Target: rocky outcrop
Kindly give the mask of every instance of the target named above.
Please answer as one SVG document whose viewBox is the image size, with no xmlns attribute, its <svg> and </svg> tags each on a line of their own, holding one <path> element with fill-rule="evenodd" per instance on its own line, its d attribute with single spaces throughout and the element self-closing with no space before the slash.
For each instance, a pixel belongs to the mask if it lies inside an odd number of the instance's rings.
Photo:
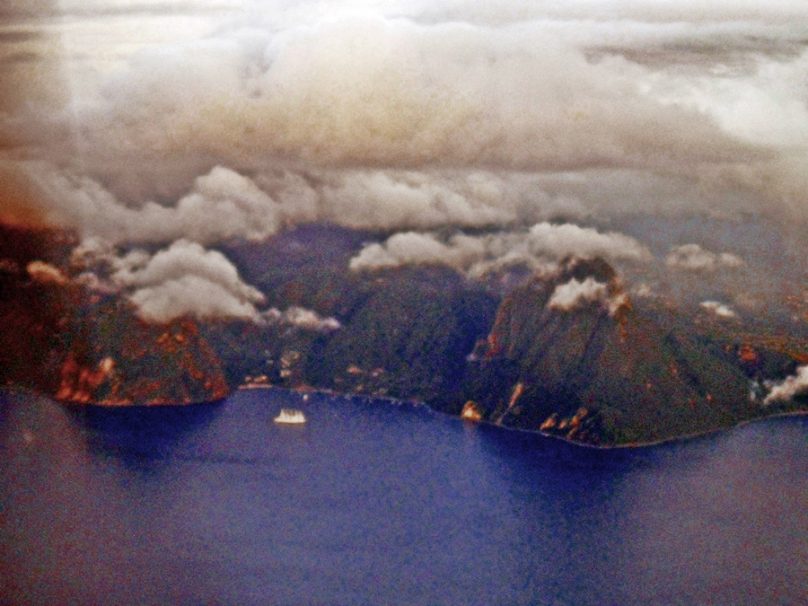
<svg viewBox="0 0 808 606">
<path fill-rule="evenodd" d="M 182 319 L 169 325 L 152 325 L 139 320 L 125 300 L 112 296 L 100 296 L 67 279 L 69 251 L 76 241 L 68 234 L 54 230 L 28 230 L 0 226 L 0 257 L 4 260 L 0 273 L 0 384 L 22 386 L 47 394 L 61 401 L 83 404 L 96 403 L 111 405 L 142 404 L 179 404 L 224 398 L 230 390 L 217 355 L 200 333 L 197 322 Z M 47 267 L 49 276 L 62 275 L 62 279 L 42 279 L 42 271 L 23 271 L 32 267 Z"/>
<path fill-rule="evenodd" d="M 206 342 L 200 336 L 196 322 L 185 320 L 165 326 L 151 326 L 135 320 L 129 322 L 129 333 L 104 343 L 78 344 L 68 351 L 60 372 L 61 382 L 54 398 L 67 402 L 109 405 L 132 405 L 183 404 L 221 399 L 230 391 L 217 357 Z"/>
<path fill-rule="evenodd" d="M 482 412 L 474 401 L 470 400 L 469 399 L 463 407 L 460 415 L 462 419 L 469 421 L 474 421 L 474 422 L 482 420 L 483 416 Z"/>
</svg>

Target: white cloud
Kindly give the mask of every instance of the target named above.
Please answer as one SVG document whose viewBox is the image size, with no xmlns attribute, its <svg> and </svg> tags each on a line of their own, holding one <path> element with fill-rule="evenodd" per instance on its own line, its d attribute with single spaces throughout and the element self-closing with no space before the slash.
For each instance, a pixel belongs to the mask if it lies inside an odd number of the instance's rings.
<svg viewBox="0 0 808 606">
<path fill-rule="evenodd" d="M 649 251 L 633 238 L 614 232 L 602 232 L 572 224 L 554 224 L 543 222 L 533 226 L 526 232 L 506 232 L 477 236 L 458 234 L 444 240 L 434 234 L 411 232 L 395 234 L 382 243 L 367 244 L 350 262 L 350 268 L 355 271 L 416 264 L 442 264 L 478 276 L 508 265 L 521 264 L 537 270 L 548 267 L 553 262 L 569 256 L 584 257 L 604 256 L 608 258 L 635 261 L 646 261 L 650 259 Z"/>
<path fill-rule="evenodd" d="M 644 298 L 652 298 L 656 296 L 654 289 L 647 283 L 643 282 L 636 285 L 632 290 L 632 294 L 637 297 Z"/>
<path fill-rule="evenodd" d="M 743 260 L 736 255 L 729 253 L 716 253 L 703 249 L 700 245 L 692 243 L 673 247 L 666 258 L 666 266 L 682 270 L 711 272 L 718 269 L 737 268 L 744 265 Z"/>
<path fill-rule="evenodd" d="M 207 251 L 201 245 L 183 240 L 179 240 L 166 249 L 156 252 L 142 267 L 139 262 L 134 270 L 126 268 L 119 271 L 112 277 L 115 281 L 126 286 L 139 288 L 158 284 L 188 275 L 195 275 L 207 281 L 217 283 L 245 300 L 260 302 L 263 298 L 260 292 L 242 282 L 236 269 L 226 257 L 217 251 Z"/>
<path fill-rule="evenodd" d="M 48 211 L 58 222 L 80 230 L 85 235 L 98 237 L 109 242 L 170 242 L 182 237 L 204 243 L 216 242 L 237 236 L 256 239 L 264 238 L 276 232 L 279 226 L 279 205 L 249 179 L 226 168 L 215 167 L 207 174 L 196 179 L 192 189 L 171 207 L 149 201 L 138 208 L 124 204 L 97 182 L 89 178 L 52 170 L 38 174 L 38 183 L 43 189 Z"/>
<path fill-rule="evenodd" d="M 729 319 L 737 318 L 737 314 L 728 306 L 716 301 L 709 300 L 699 303 L 700 307 L 720 318 Z"/>
<path fill-rule="evenodd" d="M 547 303 L 549 309 L 565 312 L 573 311 L 592 303 L 598 303 L 612 315 L 629 303 L 629 297 L 624 292 L 614 292 L 610 285 L 596 280 L 590 276 L 581 281 L 574 278 L 565 283 L 557 285 L 554 289 Z"/>
<path fill-rule="evenodd" d="M 556 286 L 547 304 L 547 308 L 564 311 L 570 311 L 588 303 L 599 301 L 603 302 L 608 299 L 608 285 L 604 283 L 597 281 L 591 277 L 588 277 L 582 282 L 574 278 L 566 283 Z"/>
<path fill-rule="evenodd" d="M 168 11 L 162 2 L 115 2 L 59 2 L 62 21 L 33 22 L 44 34 L 55 33 L 63 46 L 48 49 L 59 58 L 70 100 L 63 106 L 8 117 L 43 138 L 44 155 L 98 174 L 144 172 L 153 182 L 169 176 L 162 166 L 194 160 L 206 166 L 225 165 L 241 172 L 271 165 L 318 167 L 365 166 L 385 168 L 450 166 L 466 169 L 514 167 L 534 171 L 624 167 L 690 177 L 719 167 L 735 188 L 770 182 L 756 191 L 767 198 L 763 211 L 774 201 L 799 215 L 801 207 L 788 200 L 788 192 L 799 191 L 801 170 L 784 170 L 783 163 L 806 167 L 805 24 L 808 10 L 802 3 L 716 2 L 520 2 L 500 0 L 481 5 L 467 0 L 442 2 L 257 2 L 250 0 L 183 2 Z M 42 13 L 18 1 L 8 13 Z"/>
<path fill-rule="evenodd" d="M 242 166 L 253 157 L 298 158 L 315 165 L 506 167 L 535 170 L 565 170 L 601 166 L 692 167 L 701 162 L 745 160 L 756 155 L 753 149 L 732 139 L 699 112 L 661 103 L 637 86 L 640 69 L 618 61 L 588 62 L 583 53 L 537 21 L 503 28 L 488 28 L 455 23 L 423 24 L 364 15 L 334 19 L 277 33 L 261 29 L 232 31 L 213 38 L 143 52 L 133 57 L 124 72 L 103 86 L 104 102 L 87 103 L 79 113 L 87 156 L 98 148 L 109 154 L 174 156 L 192 151 L 209 154 L 227 165 Z"/>
<path fill-rule="evenodd" d="M 220 284 L 205 279 L 196 275 L 185 275 L 164 282 L 136 289 L 128 298 L 136 305 L 140 317 L 147 322 L 164 323 L 188 315 L 203 319 L 241 319 L 255 321 L 257 317 L 257 312 L 252 302 L 238 296 Z"/>
<path fill-rule="evenodd" d="M 469 19 L 481 23 L 492 23 L 534 19 L 552 19 L 560 21 L 576 21 L 596 23 L 616 23 L 622 21 L 637 24 L 685 23 L 691 26 L 707 22 L 736 22 L 747 27 L 756 22 L 769 23 L 788 23 L 806 16 L 808 9 L 802 3 L 791 0 L 774 0 L 765 4 L 754 0 L 685 0 L 677 2 L 666 0 L 614 0 L 607 2 L 599 0 L 571 0 L 561 3 L 550 0 L 536 0 L 528 4 L 509 0 L 491 0 L 483 4 L 466 0 L 450 0 L 442 3 L 428 3 L 431 11 L 419 5 L 419 10 L 445 18 L 449 16 L 459 19 Z"/>
<path fill-rule="evenodd" d="M 349 171 L 320 175 L 326 181 L 320 190 L 322 198 L 322 209 L 319 218 L 356 228 L 392 228 L 427 229 L 450 225 L 469 227 L 480 227 L 514 222 L 526 206 L 501 178 L 480 172 L 473 172 L 464 176 L 438 175 L 413 171 L 375 171 Z"/>
<path fill-rule="evenodd" d="M 256 306 L 264 301 L 264 296 L 258 290 L 242 281 L 236 269 L 226 257 L 217 251 L 205 250 L 200 244 L 179 240 L 167 248 L 150 255 L 142 251 L 133 251 L 113 262 L 114 270 L 108 281 L 124 292 L 129 300 L 134 303 L 140 316 L 146 321 L 162 323 L 187 315 L 203 318 L 233 318 L 260 321 L 260 316 Z"/>
<path fill-rule="evenodd" d="M 316 332 L 331 332 L 341 328 L 341 324 L 336 318 L 330 317 L 323 317 L 312 310 L 296 306 L 293 306 L 283 311 L 273 308 L 261 313 L 262 321 L 272 324 L 278 323 Z"/>
<path fill-rule="evenodd" d="M 408 232 L 393 235 L 383 244 L 376 243 L 365 246 L 355 257 L 350 260 L 349 268 L 355 271 L 367 269 L 377 269 L 410 264 L 418 264 L 453 263 L 453 257 L 451 248 L 437 240 L 434 235 L 412 232 Z"/>
<path fill-rule="evenodd" d="M 275 308 L 259 310 L 265 299 L 261 292 L 243 281 L 234 265 L 220 252 L 206 249 L 197 243 L 184 240 L 179 240 L 152 254 L 140 249 L 132 250 L 123 255 L 109 242 L 94 237 L 84 240 L 73 250 L 70 263 L 79 274 L 73 281 L 95 291 L 109 294 L 120 293 L 135 305 L 138 315 L 147 322 L 164 323 L 188 315 L 203 319 L 246 320 L 260 324 L 281 324 L 319 332 L 329 332 L 341 328 L 339 321 L 331 317 L 321 317 L 314 311 L 295 306 L 282 311 Z"/>
<path fill-rule="evenodd" d="M 359 229 L 431 229 L 449 226 L 474 228 L 515 224 L 528 220 L 587 215 L 586 209 L 574 198 L 543 192 L 534 178 L 515 175 L 505 178 L 489 172 L 443 173 L 368 170 L 296 172 L 288 170 L 260 172 L 249 178 L 219 165 L 195 180 L 190 189 L 182 193 L 172 205 L 152 201 L 125 203 L 99 182 L 88 177 L 79 177 L 70 172 L 37 165 L 31 168 L 34 178 L 44 193 L 43 203 L 50 218 L 58 223 L 77 229 L 89 240 L 94 237 L 112 243 L 133 242 L 167 243 L 180 238 L 210 244 L 237 237 L 261 240 L 290 225 L 315 221 L 328 222 Z"/>
<path fill-rule="evenodd" d="M 779 383 L 773 383 L 767 382 L 766 385 L 770 390 L 763 403 L 767 405 L 779 401 L 787 401 L 793 399 L 795 396 L 808 393 L 808 365 L 804 365 L 797 368 L 795 375 L 790 376 Z"/>
<path fill-rule="evenodd" d="M 530 228 L 528 236 L 528 244 L 531 250 L 537 253 L 548 253 L 560 258 L 571 255 L 582 257 L 604 256 L 612 258 L 642 261 L 650 258 L 649 250 L 632 237 L 613 232 L 602 233 L 592 228 L 587 228 L 572 224 L 553 224 L 546 222 L 536 224 Z"/>
</svg>

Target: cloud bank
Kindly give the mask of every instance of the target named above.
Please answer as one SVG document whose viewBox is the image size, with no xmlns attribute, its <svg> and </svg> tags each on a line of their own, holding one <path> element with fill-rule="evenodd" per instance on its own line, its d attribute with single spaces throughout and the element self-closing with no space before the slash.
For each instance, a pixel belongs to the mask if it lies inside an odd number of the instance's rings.
<svg viewBox="0 0 808 606">
<path fill-rule="evenodd" d="M 539 272 L 566 255 L 600 256 L 649 264 L 661 256 L 668 276 L 640 276 L 691 284 L 735 267 L 763 273 L 747 247 L 735 247 L 732 236 L 693 235 L 702 217 L 717 218 L 745 240 L 797 260 L 808 245 L 808 7 L 797 2 L 577 0 L 569 2 L 410 2 L 206 0 L 176 3 L 118 0 L 15 2 L 2 9 L 8 23 L 0 26 L 0 76 L 16 93 L 0 97 L 0 170 L 26 186 L 0 186 L 2 220 L 55 223 L 116 245 L 198 246 L 199 265 L 213 263 L 208 248 L 235 238 L 261 240 L 296 224 L 319 221 L 394 235 L 365 247 L 350 263 L 353 270 L 442 262 L 476 277 L 518 263 Z M 120 266 L 82 277 L 95 290 L 122 288 L 155 318 L 185 312 L 251 317 L 261 314 L 248 285 L 214 279 L 186 260 L 181 271 L 149 284 L 113 283 Z M 783 262 L 771 271 L 792 282 L 804 278 Z M 184 295 L 203 295 L 216 303 L 209 310 L 192 301 L 177 303 Z M 666 219 L 655 225 L 631 223 L 644 215 Z M 743 227 L 752 223 L 768 227 L 764 235 Z"/>
<path fill-rule="evenodd" d="M 247 10 L 243 17 L 226 20 L 190 39 L 161 34 L 152 45 L 136 44 L 118 50 L 113 68 L 90 70 L 70 53 L 71 31 L 63 35 L 65 79 L 72 83 L 71 100 L 63 109 L 26 113 L 25 129 L 31 138 L 28 153 L 103 179 L 127 206 L 173 194 L 172 206 L 191 180 L 219 164 L 245 176 L 274 170 L 315 171 L 337 183 L 356 169 L 376 169 L 381 172 L 356 175 L 345 194 L 367 211 L 361 192 L 369 189 L 371 199 L 397 199 L 398 223 L 415 229 L 421 196 L 441 198 L 452 221 L 473 225 L 466 215 L 480 209 L 441 191 L 442 184 L 403 184 L 385 173 L 398 170 L 519 171 L 542 173 L 630 170 L 696 180 L 728 192 L 746 192 L 758 199 L 755 209 L 766 214 L 806 218 L 803 201 L 808 133 L 804 86 L 808 57 L 797 15 L 808 17 L 808 9 L 787 2 L 766 8 L 690 3 L 674 8 L 668 3 L 590 2 L 521 4 L 506 0 L 481 8 L 469 2 L 426 3 L 270 3 L 236 2 L 227 8 Z M 501 220 L 508 208 L 488 207 L 486 221 Z M 78 11 L 76 29 L 81 30 L 81 7 L 65 4 L 63 11 Z M 144 4 L 141 9 L 155 19 L 161 7 Z M 677 195 L 655 204 L 677 205 Z"/>
<path fill-rule="evenodd" d="M 490 173 L 450 174 L 437 175 L 423 172 L 363 170 L 332 172 L 269 171 L 257 173 L 251 178 L 219 165 L 195 179 L 190 189 L 181 193 L 175 203 L 150 200 L 138 203 L 126 202 L 95 179 L 64 170 L 48 169 L 36 164 L 32 181 L 43 194 L 43 210 L 50 221 L 77 229 L 87 237 L 100 237 L 111 242 L 169 242 L 181 238 L 208 244 L 239 238 L 262 240 L 291 225 L 313 221 L 328 222 L 360 229 L 431 229 L 449 226 L 473 228 L 514 224 L 531 217 L 548 218 L 560 213 L 570 214 L 569 203 L 561 197 L 530 190 L 533 180 L 524 177 L 511 183 Z"/>
<path fill-rule="evenodd" d="M 259 290 L 244 282 L 235 266 L 219 251 L 206 249 L 198 243 L 182 239 L 176 241 L 168 247 L 152 253 L 137 248 L 121 255 L 114 244 L 99 238 L 90 238 L 83 241 L 73 250 L 70 263 L 72 271 L 77 274 L 73 281 L 93 291 L 104 294 L 121 294 L 134 305 L 138 316 L 144 321 L 152 323 L 166 323 L 189 315 L 198 319 L 237 320 L 249 321 L 259 325 L 278 325 L 318 332 L 328 332 L 339 329 L 341 325 L 334 317 L 323 318 L 311 310 L 295 306 L 283 311 L 273 308 L 261 310 L 265 297 Z M 39 262 L 34 268 L 41 280 L 48 278 L 52 280 L 53 268 Z M 64 284 L 69 279 L 60 272 Z"/>
<path fill-rule="evenodd" d="M 493 29 L 453 23 L 429 25 L 367 16 L 324 21 L 314 26 L 294 28 L 273 36 L 261 31 L 240 30 L 215 39 L 137 56 L 117 79 L 104 88 L 108 106 L 86 109 L 83 121 L 97 120 L 97 127 L 87 132 L 89 147 L 101 141 L 114 151 L 169 154 L 193 147 L 240 165 L 246 154 L 303 160 L 318 165 L 423 166 L 427 164 L 505 167 L 533 170 L 567 170 L 601 166 L 694 166 L 699 162 L 747 161 L 761 154 L 727 134 L 704 115 L 689 108 L 669 105 L 642 93 L 635 80 L 636 70 L 617 61 L 588 62 L 582 53 L 535 23 Z"/>
<path fill-rule="evenodd" d="M 138 208 L 124 204 L 97 182 L 87 177 L 80 177 L 57 171 L 48 171 L 38 176 L 37 181 L 47 196 L 49 215 L 58 222 L 78 229 L 87 236 L 98 237 L 110 242 L 169 242 L 184 238 L 206 244 L 238 236 L 256 239 L 264 238 L 276 232 L 279 226 L 279 206 L 270 196 L 261 190 L 249 179 L 223 167 L 214 167 L 209 173 L 196 179 L 190 192 L 179 198 L 175 205 L 164 206 L 150 200 Z"/>
<path fill-rule="evenodd" d="M 650 252 L 633 238 L 614 232 L 601 233 L 594 229 L 571 224 L 554 224 L 543 222 L 532 226 L 527 232 L 509 232 L 475 236 L 456 234 L 445 240 L 435 234 L 412 232 L 397 233 L 382 243 L 367 244 L 350 262 L 349 267 L 355 271 L 371 270 L 417 264 L 432 264 L 447 265 L 473 276 L 477 276 L 511 265 L 524 265 L 536 271 L 548 270 L 555 267 L 555 261 L 572 256 L 585 258 L 603 256 L 608 258 L 642 262 L 650 259 Z"/>
</svg>

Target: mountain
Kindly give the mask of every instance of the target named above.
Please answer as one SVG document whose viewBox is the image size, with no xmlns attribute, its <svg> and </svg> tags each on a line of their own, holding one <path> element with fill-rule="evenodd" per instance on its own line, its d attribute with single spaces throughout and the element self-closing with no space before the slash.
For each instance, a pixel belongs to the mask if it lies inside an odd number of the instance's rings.
<svg viewBox="0 0 808 606">
<path fill-rule="evenodd" d="M 760 404 L 750 401 L 747 375 L 735 353 L 669 320 L 663 310 L 656 310 L 647 304 L 636 306 L 621 287 L 613 269 L 602 260 L 570 260 L 562 270 L 548 279 L 533 279 L 504 298 L 498 310 L 496 320 L 486 340 L 479 345 L 468 363 L 464 381 L 464 402 L 483 419 L 502 425 L 543 431 L 576 440 L 601 444 L 644 442 L 713 429 L 759 414 Z M 598 297 L 582 298 L 573 305 L 553 305 L 553 299 L 566 285 L 590 283 L 602 294 Z M 456 414 L 462 413 L 461 402 L 446 402 L 443 409 Z"/>
<path fill-rule="evenodd" d="M 218 357 L 200 333 L 198 323 L 188 318 L 168 325 L 151 325 L 137 318 L 131 306 L 119 297 L 98 295 L 69 280 L 68 252 L 76 242 L 69 234 L 55 230 L 26 230 L 2 226 L 0 230 L 0 259 L 3 263 L 0 281 L 0 383 L 34 389 L 66 402 L 104 404 L 109 405 L 187 403 L 220 399 L 227 395 L 229 388 Z"/>
<path fill-rule="evenodd" d="M 440 411 L 510 427 L 542 431 L 573 440 L 605 445 L 652 441 L 725 427 L 739 421 L 805 406 L 800 401 L 767 404 L 749 396 L 764 380 L 791 375 L 807 350 L 808 340 L 797 338 L 781 343 L 767 334 L 762 323 L 751 336 L 740 324 L 729 324 L 690 315 L 653 298 L 630 298 L 614 269 L 603 259 L 568 259 L 554 275 L 531 276 L 504 293 L 486 283 L 470 280 L 448 267 L 422 265 L 356 273 L 347 271 L 348 261 L 362 244 L 354 231 L 326 229 L 320 226 L 286 232 L 267 245 L 274 262 L 255 278 L 276 306 L 307 305 L 324 314 L 335 314 L 343 327 L 325 336 L 291 330 L 266 336 L 263 359 L 248 374 L 267 373 L 276 383 L 290 387 L 308 385 L 345 392 L 421 400 Z M 261 245 L 249 244 L 254 259 Z M 234 258 L 244 260 L 236 245 Z M 237 339 L 228 346 L 238 351 Z"/>
<path fill-rule="evenodd" d="M 508 427 L 539 431 L 585 443 L 607 445 L 647 442 L 716 429 L 765 415 L 808 408 L 805 396 L 774 402 L 764 400 L 769 381 L 783 380 L 808 360 L 808 341 L 803 332 L 774 330 L 763 319 L 722 323 L 700 309 L 684 310 L 656 297 L 632 297 L 614 268 L 603 259 L 567 258 L 556 271 L 537 274 L 517 269 L 504 276 L 477 281 L 442 265 L 413 265 L 358 272 L 349 270 L 349 260 L 368 242 L 382 236 L 316 224 L 287 230 L 264 242 L 231 242 L 219 248 L 237 267 L 239 276 L 262 292 L 274 312 L 261 321 L 181 318 L 165 324 L 143 322 L 124 293 L 92 290 L 75 278 L 69 254 L 78 241 L 68 233 L 3 227 L 0 254 L 0 379 L 4 384 L 25 386 L 69 402 L 115 404 L 184 403 L 222 398 L 245 381 L 255 380 L 290 388 L 311 388 L 423 401 L 438 411 Z M 322 321 L 297 322 L 283 310 L 301 309 Z"/>
</svg>

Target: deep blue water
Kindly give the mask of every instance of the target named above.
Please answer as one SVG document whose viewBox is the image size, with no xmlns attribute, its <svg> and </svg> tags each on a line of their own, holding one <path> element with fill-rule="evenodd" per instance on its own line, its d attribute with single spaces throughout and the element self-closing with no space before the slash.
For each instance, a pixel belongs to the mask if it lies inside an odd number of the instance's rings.
<svg viewBox="0 0 808 606">
<path fill-rule="evenodd" d="M 303 403 L 298 395 L 275 390 L 240 392 L 221 404 L 179 408 L 125 409 L 72 409 L 28 395 L 0 393 L 0 594 L 6 602 L 26 604 L 234 604 L 322 605 L 750 604 L 806 604 L 808 596 L 808 418 L 774 419 L 698 439 L 637 450 L 597 451 L 527 434 L 465 424 L 420 407 L 315 395 Z M 305 427 L 275 426 L 271 421 L 282 405 L 303 408 L 310 421 Z"/>
</svg>

